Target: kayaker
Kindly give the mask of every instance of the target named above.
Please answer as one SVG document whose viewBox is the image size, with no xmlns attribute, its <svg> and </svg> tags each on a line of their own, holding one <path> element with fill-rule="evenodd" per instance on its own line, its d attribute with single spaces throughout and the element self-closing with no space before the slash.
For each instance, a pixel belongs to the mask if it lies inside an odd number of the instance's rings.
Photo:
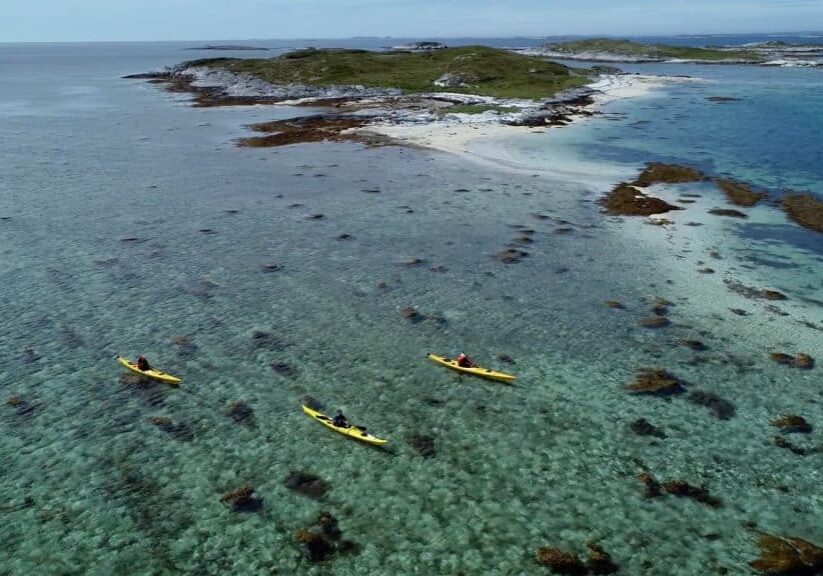
<svg viewBox="0 0 823 576">
<path fill-rule="evenodd" d="M 464 353 L 460 353 L 455 360 L 458 366 L 468 368 L 475 367 L 477 364 Z"/>
<path fill-rule="evenodd" d="M 334 426 L 344 428 L 348 428 L 350 425 L 347 419 L 341 410 L 337 410 L 337 412 L 333 419 Z"/>
<path fill-rule="evenodd" d="M 147 371 L 151 369 L 151 367 L 148 361 L 145 357 L 141 355 L 141 356 L 138 357 L 137 362 L 137 366 L 139 370 L 143 371 Z"/>
</svg>

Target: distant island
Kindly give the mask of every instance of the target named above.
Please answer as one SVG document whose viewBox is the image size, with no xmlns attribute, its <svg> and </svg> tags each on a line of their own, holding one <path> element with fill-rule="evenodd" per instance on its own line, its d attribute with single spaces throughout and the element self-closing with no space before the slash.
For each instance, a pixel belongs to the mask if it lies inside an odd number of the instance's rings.
<svg viewBox="0 0 823 576">
<path fill-rule="evenodd" d="M 525 54 L 555 58 L 605 62 L 663 62 L 686 63 L 772 65 L 781 66 L 820 66 L 820 61 L 809 59 L 823 55 L 823 46 L 807 46 L 791 45 L 781 42 L 770 42 L 750 44 L 734 47 L 695 47 L 640 43 L 628 40 L 605 38 L 597 38 L 575 41 L 546 44 L 537 47 L 521 50 Z"/>
<path fill-rule="evenodd" d="M 447 48 L 449 47 L 441 42 L 424 41 L 394 46 L 390 49 L 401 51 L 410 51 L 414 52 L 419 51 L 424 51 L 439 50 Z"/>
<path fill-rule="evenodd" d="M 207 45 L 205 46 L 184 48 L 184 50 L 202 50 L 225 51 L 266 51 L 270 49 L 265 47 L 260 47 L 240 45 Z"/>
</svg>

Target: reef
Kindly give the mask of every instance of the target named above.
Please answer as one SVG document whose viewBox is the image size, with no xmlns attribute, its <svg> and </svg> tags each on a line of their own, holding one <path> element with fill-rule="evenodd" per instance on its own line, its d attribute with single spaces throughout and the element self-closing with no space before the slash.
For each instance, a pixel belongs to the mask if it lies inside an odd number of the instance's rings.
<svg viewBox="0 0 823 576">
<path fill-rule="evenodd" d="M 195 356 L 198 350 L 198 346 L 192 342 L 190 338 L 184 336 L 172 338 L 172 342 L 177 349 L 177 352 L 180 357 L 187 358 Z"/>
<path fill-rule="evenodd" d="M 391 144 L 391 140 L 385 137 L 355 130 L 366 126 L 371 120 L 362 117 L 338 115 L 317 115 L 255 124 L 248 126 L 251 130 L 266 134 L 263 136 L 249 137 L 237 139 L 237 145 L 244 147 L 273 147 L 315 142 L 357 142 L 370 146 L 386 145 Z"/>
<path fill-rule="evenodd" d="M 687 497 L 711 507 L 717 508 L 722 506 L 722 501 L 716 497 L 712 496 L 706 488 L 702 486 L 698 487 L 692 485 L 682 480 L 676 480 L 663 483 L 663 490 L 669 494 L 681 497 Z"/>
<path fill-rule="evenodd" d="M 277 374 L 286 377 L 293 377 L 297 375 L 297 369 L 293 366 L 285 362 L 275 362 L 270 364 L 270 368 Z"/>
<path fill-rule="evenodd" d="M 788 298 L 783 294 L 775 290 L 767 289 L 760 289 L 748 286 L 736 281 L 725 279 L 724 283 L 729 290 L 750 299 L 763 299 L 775 301 L 787 300 Z"/>
<path fill-rule="evenodd" d="M 682 208 L 670 204 L 661 199 L 647 195 L 637 189 L 634 184 L 624 182 L 617 185 L 605 196 L 597 200 L 606 213 L 614 215 L 641 216 L 649 216 L 675 210 L 681 210 Z"/>
<path fill-rule="evenodd" d="M 258 330 L 252 331 L 252 340 L 255 347 L 271 351 L 281 351 L 285 346 L 283 341 L 271 333 Z"/>
<path fill-rule="evenodd" d="M 746 207 L 750 207 L 755 205 L 767 195 L 761 192 L 754 192 L 750 186 L 746 183 L 730 179 L 725 179 L 717 178 L 715 181 L 718 187 L 725 193 L 727 198 L 735 205 Z"/>
<path fill-rule="evenodd" d="M 816 449 L 809 450 L 805 448 L 801 447 L 795 445 L 783 436 L 778 435 L 774 437 L 774 445 L 780 448 L 786 449 L 793 453 L 797 455 L 804 456 L 812 452 L 816 451 Z"/>
<path fill-rule="evenodd" d="M 781 200 L 781 205 L 785 213 L 794 221 L 805 228 L 819 232 L 823 232 L 823 201 L 810 194 L 796 194 L 786 196 Z"/>
<path fill-rule="evenodd" d="M 587 567 L 577 555 L 560 549 L 548 547 L 540 547 L 536 552 L 536 559 L 539 564 L 549 567 L 555 572 L 566 575 L 571 575 L 584 574 L 588 571 Z"/>
<path fill-rule="evenodd" d="M 248 484 L 237 489 L 222 496 L 220 500 L 224 503 L 231 505 L 233 511 L 238 512 L 254 512 L 258 511 L 262 508 L 263 502 L 262 498 L 254 496 L 255 489 Z"/>
<path fill-rule="evenodd" d="M 760 556 L 749 564 L 762 574 L 768 576 L 812 576 L 823 573 L 823 549 L 808 541 L 794 537 L 779 537 L 764 533 L 760 533 L 758 539 L 758 545 L 760 549 Z"/>
<path fill-rule="evenodd" d="M 412 322 L 417 322 L 421 321 L 425 318 L 415 307 L 408 306 L 401 309 L 400 312 L 401 316 L 405 319 Z"/>
<path fill-rule="evenodd" d="M 7 399 L 6 404 L 14 409 L 15 415 L 23 419 L 28 419 L 35 413 L 35 407 L 20 395 L 13 395 Z"/>
<path fill-rule="evenodd" d="M 161 430 L 176 439 L 186 441 L 193 440 L 194 435 L 190 428 L 184 423 L 175 423 L 171 418 L 165 417 L 152 417 L 148 420 Z"/>
<path fill-rule="evenodd" d="M 646 498 L 654 498 L 662 495 L 660 483 L 648 472 L 642 472 L 637 478 L 644 483 L 646 490 L 644 494 Z"/>
<path fill-rule="evenodd" d="M 619 571 L 619 567 L 613 561 L 610 555 L 599 545 L 593 542 L 587 542 L 586 545 L 588 550 L 589 556 L 587 564 L 591 572 L 596 575 L 612 574 Z"/>
<path fill-rule="evenodd" d="M 641 394 L 666 395 L 681 393 L 685 391 L 683 384 L 676 376 L 662 369 L 648 368 L 639 368 L 636 373 L 636 378 L 634 383 L 627 386 L 627 390 L 634 393 Z"/>
<path fill-rule="evenodd" d="M 734 209 L 718 208 L 713 208 L 708 211 L 709 215 L 710 214 L 721 216 L 745 219 L 749 217 L 746 214 Z"/>
<path fill-rule="evenodd" d="M 639 320 L 638 323 L 642 327 L 655 329 L 660 328 L 668 327 L 671 323 L 668 319 L 662 316 L 653 316 L 645 318 Z"/>
<path fill-rule="evenodd" d="M 320 562 L 329 560 L 337 553 L 355 553 L 359 551 L 359 546 L 354 541 L 342 539 L 342 532 L 339 527 L 337 519 L 328 512 L 320 512 L 314 523 L 307 528 L 298 530 L 295 535 L 295 540 L 302 545 L 305 557 L 312 562 Z"/>
<path fill-rule="evenodd" d="M 632 421 L 629 426 L 632 432 L 638 435 L 645 436 L 651 436 L 663 439 L 666 438 L 666 434 L 659 428 L 653 425 L 643 418 L 639 418 L 639 419 Z"/>
<path fill-rule="evenodd" d="M 275 262 L 269 262 L 271 263 L 261 264 L 260 267 L 263 272 L 272 272 L 279 271 L 283 269 L 283 267 Z"/>
<path fill-rule="evenodd" d="M 806 353 L 800 353 L 795 356 L 792 356 L 783 352 L 773 352 L 768 354 L 771 360 L 777 363 L 801 369 L 812 369 L 815 365 L 815 359 Z"/>
<path fill-rule="evenodd" d="M 283 483 L 286 488 L 314 499 L 322 498 L 330 488 L 329 484 L 319 477 L 310 473 L 299 471 L 292 471 L 285 479 Z"/>
<path fill-rule="evenodd" d="M 680 165 L 651 162 L 647 164 L 641 174 L 630 184 L 635 186 L 646 187 L 659 183 L 685 183 L 702 181 L 706 179 L 706 176 L 698 170 L 691 167 Z"/>
<path fill-rule="evenodd" d="M 434 437 L 421 434 L 412 434 L 409 438 L 409 443 L 417 452 L 421 456 L 425 458 L 430 458 L 435 456 L 436 452 Z"/>
<path fill-rule="evenodd" d="M 525 251 L 512 247 L 504 249 L 495 256 L 498 261 L 507 264 L 517 263 L 521 261 L 530 254 Z"/>
<path fill-rule="evenodd" d="M 780 428 L 783 433 L 810 433 L 812 430 L 812 426 L 803 417 L 794 415 L 784 415 L 770 422 L 774 427 Z"/>
<path fill-rule="evenodd" d="M 246 402 L 240 401 L 229 401 L 226 407 L 225 414 L 236 423 L 245 424 L 252 424 L 254 421 L 254 410 Z"/>
<path fill-rule="evenodd" d="M 727 420 L 733 417 L 736 412 L 735 406 L 730 402 L 713 393 L 697 390 L 690 393 L 686 398 L 690 403 L 706 407 L 720 420 Z"/>
<path fill-rule="evenodd" d="M 681 345 L 695 351 L 704 351 L 709 348 L 702 342 L 698 340 L 682 339 L 678 341 Z"/>
</svg>

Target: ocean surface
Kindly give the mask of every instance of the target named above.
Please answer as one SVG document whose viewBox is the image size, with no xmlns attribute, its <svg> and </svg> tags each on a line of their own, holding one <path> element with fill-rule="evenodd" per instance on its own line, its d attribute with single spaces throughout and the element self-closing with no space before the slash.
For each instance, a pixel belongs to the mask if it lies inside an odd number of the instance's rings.
<svg viewBox="0 0 823 576">
<path fill-rule="evenodd" d="M 747 210 L 746 221 L 713 216 L 707 210 L 729 205 L 709 183 L 656 187 L 655 193 L 685 206 L 669 227 L 601 215 L 595 201 L 619 180 L 634 177 L 647 161 L 677 162 L 751 183 L 777 199 L 788 189 L 823 196 L 823 70 L 726 66 L 625 65 L 626 71 L 691 77 L 639 98 L 611 102 L 598 115 L 567 127 L 475 145 L 484 162 L 426 150 L 333 143 L 247 150 L 233 145 L 251 123 L 307 113 L 285 107 L 191 108 L 186 97 L 121 77 L 216 53 L 188 49 L 200 43 L 127 43 L 119 44 L 0 44 L 0 330 L 0 575 L 143 574 L 529 575 L 550 573 L 534 560 L 539 546 L 557 547 L 585 556 L 588 541 L 601 545 L 627 575 L 751 575 L 758 531 L 823 543 L 823 392 L 820 366 L 805 371 L 772 362 L 771 352 L 806 353 L 823 363 L 823 236 L 791 223 L 771 201 Z M 383 451 L 355 443 L 308 419 L 299 408 L 306 394 L 390 441 Z M 325 510 L 355 547 L 313 564 L 295 537 Z M 513 386 L 458 376 L 424 359 L 427 352 L 455 355 L 463 350 L 483 365 L 518 375 Z M 667 398 L 631 395 L 626 389 L 640 367 L 666 369 L 684 381 L 687 392 Z M 642 473 L 704 487 L 721 502 L 717 507 L 668 494 L 647 499 Z M 179 387 L 136 381 L 115 364 L 115 355 L 146 355 L 157 366 L 184 379 Z M 252 43 L 281 49 L 311 45 L 376 48 L 401 42 L 391 39 Z M 329 485 L 319 500 L 289 489 L 284 482 L 295 470 L 318 476 Z M 263 505 L 254 512 L 237 512 L 220 497 L 245 485 L 253 486 Z M 810 434 L 784 434 L 770 423 L 786 414 L 803 416 L 814 428 Z M 639 325 L 662 299 L 670 326 L 653 330 Z M 529 254 L 520 262 L 506 265 L 494 256 L 513 245 Z M 629 426 L 643 417 L 666 437 L 636 435 Z M 246 402 L 254 414 L 239 423 L 228 414 L 232 402 Z M 755 299 L 744 288 L 779 290 L 786 301 Z M 523 46 L 538 39 L 482 39 L 485 44 Z M 703 43 L 749 42 L 769 37 L 736 37 Z M 681 343 L 699 339 L 708 349 L 697 352 Z M 774 444 L 779 433 L 794 450 Z"/>
</svg>

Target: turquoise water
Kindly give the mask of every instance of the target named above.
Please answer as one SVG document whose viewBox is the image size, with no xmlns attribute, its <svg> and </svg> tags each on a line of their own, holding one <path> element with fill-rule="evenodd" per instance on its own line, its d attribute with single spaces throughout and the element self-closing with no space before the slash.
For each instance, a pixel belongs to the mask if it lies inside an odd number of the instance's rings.
<svg viewBox="0 0 823 576">
<path fill-rule="evenodd" d="M 745 574 L 757 553 L 749 522 L 766 531 L 821 541 L 820 451 L 802 456 L 774 447 L 771 420 L 782 413 L 798 414 L 821 426 L 819 367 L 808 372 L 775 365 L 765 355 L 774 348 L 821 357 L 821 331 L 793 321 L 803 317 L 822 328 L 819 305 L 798 298 L 820 299 L 820 237 L 783 223 L 758 247 L 795 268 L 741 269 L 739 280 L 777 278 L 790 299 L 788 321 L 742 299 L 751 316 L 714 316 L 711 288 L 686 283 L 677 259 L 644 236 L 647 225 L 604 218 L 593 203 L 602 191 L 584 181 L 485 168 L 435 152 L 336 144 L 253 150 L 233 147 L 245 124 L 295 114 L 281 108 L 191 109 L 178 97 L 118 77 L 191 57 L 173 45 L 1 47 L 0 59 L 12 72 L 0 98 L 0 245 L 4 277 L 0 287 L 0 381 L 4 402 L 0 406 L 1 574 L 544 574 L 532 557 L 540 545 L 585 553 L 585 541 L 598 540 L 627 574 Z M 633 120 L 676 121 L 660 99 L 618 105 L 624 125 L 604 118 L 524 143 L 533 155 L 557 146 L 587 160 L 631 170 L 648 158 L 633 136 L 601 150 L 603 134 L 620 138 Z M 668 399 L 630 396 L 624 389 L 640 366 L 666 367 L 695 389 L 716 394 L 734 404 L 734 416 L 722 420 L 684 395 Z M 323 510 L 331 512 L 360 551 L 315 565 L 304 558 L 294 536 Z M 306 393 L 391 441 L 383 452 L 339 437 L 304 416 L 298 406 Z M 514 387 L 458 377 L 423 359 L 428 351 L 452 355 L 464 350 L 483 364 L 519 375 Z M 725 504 L 716 509 L 672 496 L 646 500 L 637 476 L 646 468 L 662 481 L 678 479 L 705 486 Z M 185 379 L 179 389 L 125 380 L 113 357 L 145 355 L 156 365 Z M 293 469 L 317 474 L 331 485 L 319 502 L 288 490 L 283 483 Z M 253 485 L 264 506 L 256 513 L 233 512 L 219 498 L 245 484 Z M 729 267 L 740 266 L 748 252 L 736 252 L 755 233 L 736 223 L 722 248 Z M 638 326 L 657 297 L 671 300 L 670 327 L 655 331 Z M 534 230 L 525 260 L 508 266 L 493 258 L 528 229 Z M 805 159 L 796 170 L 779 168 L 775 182 L 821 182 Z M 245 401 L 255 412 L 252 422 L 239 425 L 225 414 L 229 401 Z M 664 430 L 666 439 L 634 435 L 628 424 L 641 416 Z M 733 149 L 724 151 L 713 166 L 745 179 Z M 433 437 L 437 454 L 424 459 L 409 442 L 414 433 Z M 788 435 L 794 444 L 809 450 L 821 445 L 817 428 L 811 435 Z M 174 435 L 151 423 L 151 417 L 167 417 L 186 427 Z M 710 349 L 697 354 L 676 343 L 682 338 L 701 339 Z M 427 318 L 415 324 L 400 314 L 411 305 Z M 4 403 L 19 394 L 31 410 Z M 625 310 L 608 309 L 606 299 L 621 300 Z M 772 208 L 751 225 L 773 222 Z M 270 367 L 280 362 L 292 370 L 282 375 Z M 671 125 L 672 139 L 691 133 Z"/>
</svg>

